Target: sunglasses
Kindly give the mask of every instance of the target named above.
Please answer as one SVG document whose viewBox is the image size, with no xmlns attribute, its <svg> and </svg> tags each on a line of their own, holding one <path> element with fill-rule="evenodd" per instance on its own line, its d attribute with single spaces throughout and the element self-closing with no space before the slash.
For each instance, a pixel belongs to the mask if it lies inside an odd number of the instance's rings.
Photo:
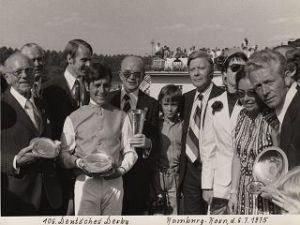
<svg viewBox="0 0 300 225">
<path fill-rule="evenodd" d="M 237 90 L 237 92 L 238 98 L 242 99 L 243 98 L 247 95 L 249 97 L 256 97 L 257 95 L 254 89 L 250 89 L 246 91 L 242 90 Z"/>
<path fill-rule="evenodd" d="M 230 66 L 228 67 L 230 68 L 232 72 L 236 72 L 241 69 L 244 68 L 244 65 L 238 64 L 233 64 Z"/>
</svg>

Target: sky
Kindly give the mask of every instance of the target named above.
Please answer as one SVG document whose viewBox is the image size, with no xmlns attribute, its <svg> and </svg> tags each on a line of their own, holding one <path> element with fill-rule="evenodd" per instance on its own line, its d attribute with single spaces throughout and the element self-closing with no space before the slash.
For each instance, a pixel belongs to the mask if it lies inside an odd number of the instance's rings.
<svg viewBox="0 0 300 225">
<path fill-rule="evenodd" d="M 41 45 L 44 49 L 57 50 L 63 50 L 68 41 L 75 38 L 83 39 L 90 43 L 97 54 L 127 54 L 150 55 L 152 50 L 151 40 L 169 46 L 175 51 L 175 47 L 189 48 L 194 45 L 198 48 L 203 47 L 218 47 L 222 48 L 227 47 L 239 46 L 246 36 L 251 45 L 258 44 L 260 48 L 267 46 L 271 47 L 284 43 L 291 39 L 300 38 L 300 0 L 294 0 L 155 0 L 0 0 L 0 46 L 18 48 L 29 42 L 35 42 Z"/>
</svg>

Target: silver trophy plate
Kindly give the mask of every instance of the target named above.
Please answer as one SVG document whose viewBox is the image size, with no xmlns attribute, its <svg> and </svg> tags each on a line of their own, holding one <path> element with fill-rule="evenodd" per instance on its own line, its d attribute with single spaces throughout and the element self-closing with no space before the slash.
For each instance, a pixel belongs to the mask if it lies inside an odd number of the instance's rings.
<svg viewBox="0 0 300 225">
<path fill-rule="evenodd" d="M 38 138 L 35 138 L 31 140 L 30 144 L 33 145 L 32 149 L 32 153 L 37 157 L 42 158 L 56 158 L 59 154 L 59 149 L 60 151 L 59 144 L 58 146 L 55 142 L 48 138 L 42 137 Z"/>
<path fill-rule="evenodd" d="M 84 162 L 87 170 L 93 174 L 101 174 L 106 175 L 113 167 L 113 162 L 111 157 L 105 153 L 103 152 L 97 152 L 99 153 L 95 153 L 85 156 L 83 159 Z"/>
<path fill-rule="evenodd" d="M 288 162 L 286 154 L 278 147 L 273 146 L 265 149 L 259 154 L 254 162 L 253 167 L 253 172 L 254 182 L 249 183 L 248 191 L 251 193 L 255 193 L 259 192 L 259 191 L 262 186 L 271 185 L 276 186 L 282 178 L 288 171 Z"/>
</svg>

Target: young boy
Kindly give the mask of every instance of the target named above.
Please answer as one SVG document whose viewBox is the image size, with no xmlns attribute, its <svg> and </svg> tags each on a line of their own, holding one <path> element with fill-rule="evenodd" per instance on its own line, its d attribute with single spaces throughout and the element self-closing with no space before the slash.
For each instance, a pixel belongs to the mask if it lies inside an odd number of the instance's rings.
<svg viewBox="0 0 300 225">
<path fill-rule="evenodd" d="M 85 84 L 90 93 L 90 104 L 81 107 L 66 118 L 61 139 L 62 147 L 60 159 L 64 167 L 69 169 L 76 168 L 80 171 L 76 178 L 74 190 L 75 215 L 120 215 L 122 210 L 123 186 L 122 175 L 129 171 L 137 160 L 137 155 L 134 149 L 130 144 L 130 140 L 132 135 L 132 129 L 128 118 L 124 112 L 107 103 L 107 95 L 110 88 L 112 77 L 111 71 L 104 66 L 98 63 L 92 64 L 89 72 L 85 78 Z M 104 153 L 111 157 L 115 165 L 119 165 L 109 176 L 95 176 L 91 174 L 83 158 L 88 155 L 99 152 Z"/>
<path fill-rule="evenodd" d="M 161 155 L 159 163 L 159 167 L 160 181 L 162 189 L 166 196 L 166 203 L 165 207 L 164 214 L 178 214 L 177 201 L 176 197 L 177 193 L 179 174 L 179 165 L 181 149 L 182 123 L 180 119 L 179 113 L 181 110 L 182 99 L 182 95 L 181 91 L 178 86 L 172 85 L 165 85 L 161 90 L 158 98 L 160 105 L 160 109 L 162 113 L 162 118 L 160 122 L 161 136 Z"/>
</svg>

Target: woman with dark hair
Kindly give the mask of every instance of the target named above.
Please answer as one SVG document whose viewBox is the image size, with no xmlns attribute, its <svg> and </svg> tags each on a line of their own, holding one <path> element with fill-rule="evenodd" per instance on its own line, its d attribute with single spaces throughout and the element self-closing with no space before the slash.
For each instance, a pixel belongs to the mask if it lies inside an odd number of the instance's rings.
<svg viewBox="0 0 300 225">
<path fill-rule="evenodd" d="M 266 107 L 258 97 L 250 81 L 246 76 L 244 69 L 238 71 L 236 77 L 237 91 L 240 103 L 243 105 L 244 109 L 240 112 L 234 132 L 235 144 L 235 152 L 233 161 L 231 195 L 228 205 L 231 213 L 242 214 L 274 214 L 278 213 L 278 208 L 270 201 L 247 191 L 247 185 L 254 180 L 252 173 L 253 164 L 258 154 L 267 147 L 277 145 L 277 131 L 279 124 L 275 114 L 270 109 Z"/>
</svg>

